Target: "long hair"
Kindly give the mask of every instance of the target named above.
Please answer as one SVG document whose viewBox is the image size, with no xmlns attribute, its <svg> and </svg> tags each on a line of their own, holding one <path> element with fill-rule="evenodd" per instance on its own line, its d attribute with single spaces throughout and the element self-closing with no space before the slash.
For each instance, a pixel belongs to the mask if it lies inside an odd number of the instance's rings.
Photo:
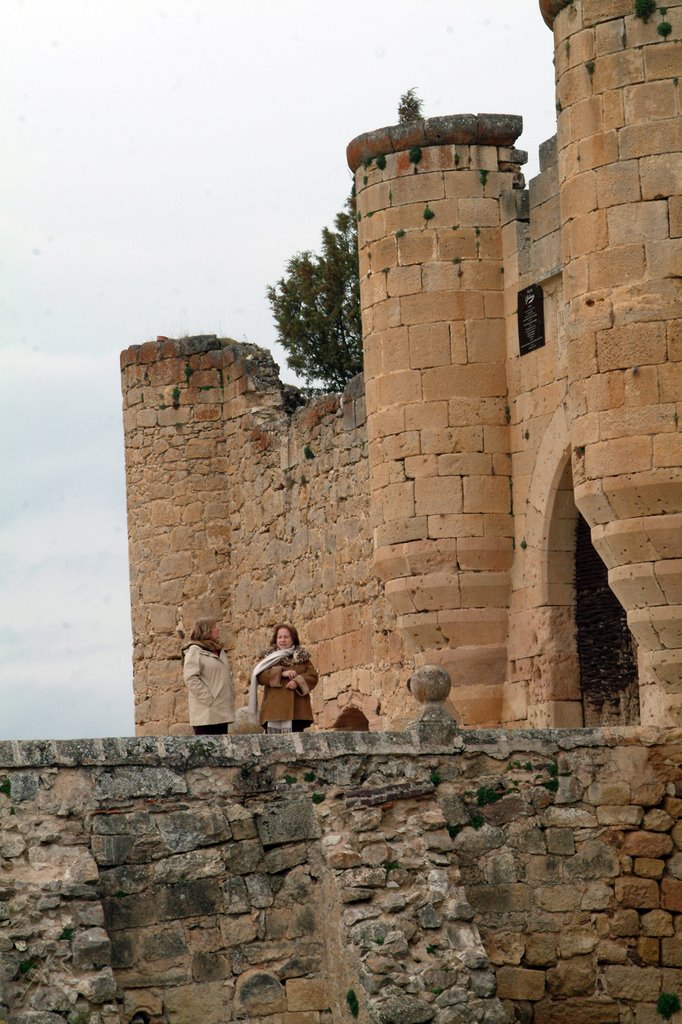
<svg viewBox="0 0 682 1024">
<path fill-rule="evenodd" d="M 210 638 L 210 634 L 213 628 L 217 623 L 218 620 L 214 619 L 200 619 L 196 621 L 189 638 L 193 641 L 204 641 Z"/>
<path fill-rule="evenodd" d="M 293 644 L 296 647 L 300 646 L 300 642 L 298 633 L 295 627 L 287 623 L 279 623 L 274 628 L 270 643 L 272 647 L 276 647 L 278 631 L 283 628 L 288 630 L 292 636 Z"/>
</svg>

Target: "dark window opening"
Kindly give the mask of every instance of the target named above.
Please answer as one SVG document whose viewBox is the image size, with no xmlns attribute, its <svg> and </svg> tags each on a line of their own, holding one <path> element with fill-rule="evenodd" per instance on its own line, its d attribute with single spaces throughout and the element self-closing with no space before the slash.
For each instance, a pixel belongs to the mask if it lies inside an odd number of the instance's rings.
<svg viewBox="0 0 682 1024">
<path fill-rule="evenodd" d="M 608 569 L 592 545 L 589 525 L 578 513 L 576 532 L 575 569 L 576 602 L 575 615 L 585 726 L 618 725 L 634 725 L 640 722 L 637 662 L 635 643 L 627 623 L 626 612 L 608 585 Z"/>
<path fill-rule="evenodd" d="M 369 732 L 369 723 L 367 718 L 362 711 L 354 707 L 345 708 L 334 725 L 334 730 L 339 731 Z"/>
</svg>

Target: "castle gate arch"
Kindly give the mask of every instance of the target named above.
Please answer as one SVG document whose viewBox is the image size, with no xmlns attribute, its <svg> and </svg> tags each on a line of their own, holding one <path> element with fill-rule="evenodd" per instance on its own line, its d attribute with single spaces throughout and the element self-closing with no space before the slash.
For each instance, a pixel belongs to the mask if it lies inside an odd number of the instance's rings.
<svg viewBox="0 0 682 1024">
<path fill-rule="evenodd" d="M 635 648 L 625 610 L 609 586 L 607 566 L 593 545 L 589 527 L 576 508 L 567 419 L 562 405 L 556 410 L 540 445 L 525 513 L 525 534 L 517 548 L 519 571 L 515 576 L 510 625 L 510 681 L 526 673 L 528 692 L 528 719 L 537 726 L 588 726 L 608 724 L 633 724 L 639 721 L 638 686 Z"/>
</svg>

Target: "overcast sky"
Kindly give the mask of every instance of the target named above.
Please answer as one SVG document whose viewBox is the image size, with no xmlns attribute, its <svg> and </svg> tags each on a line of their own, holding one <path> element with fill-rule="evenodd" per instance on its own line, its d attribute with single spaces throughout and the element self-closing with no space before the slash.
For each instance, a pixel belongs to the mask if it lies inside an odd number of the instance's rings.
<svg viewBox="0 0 682 1024">
<path fill-rule="evenodd" d="M 273 348 L 287 380 L 295 380 L 286 369 L 264 293 L 294 252 L 319 248 L 320 230 L 341 209 L 351 183 L 344 147 L 357 134 L 396 122 L 398 96 L 413 86 L 423 100 L 425 116 L 485 112 L 523 114 L 525 128 L 518 145 L 530 151 L 529 176 L 537 173 L 537 146 L 555 130 L 551 34 L 542 21 L 536 0 L 389 0 L 5 0 L 0 0 L 0 209 L 3 252 L 0 264 L 0 436 L 3 485 L 0 544 L 0 739 L 129 735 L 134 733 L 119 351 L 159 335 L 215 333 Z"/>
</svg>

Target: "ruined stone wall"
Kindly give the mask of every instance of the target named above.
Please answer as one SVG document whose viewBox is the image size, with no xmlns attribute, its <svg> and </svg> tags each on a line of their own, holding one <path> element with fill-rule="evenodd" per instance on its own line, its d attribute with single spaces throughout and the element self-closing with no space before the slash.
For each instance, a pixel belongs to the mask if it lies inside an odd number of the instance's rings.
<svg viewBox="0 0 682 1024">
<path fill-rule="evenodd" d="M 350 712 L 365 719 L 372 729 L 403 715 L 404 653 L 391 608 L 384 601 L 371 565 L 371 530 L 368 507 L 366 438 L 362 377 L 351 384 L 343 396 L 325 396 L 303 403 L 295 390 L 281 385 L 269 352 L 206 335 L 176 341 L 165 339 L 129 348 L 122 355 L 130 559 L 136 728 L 140 734 L 173 734 L 189 732 L 178 629 L 188 633 L 196 617 L 215 616 L 221 621 L 241 705 L 245 703 L 250 671 L 277 621 L 293 621 L 322 676 L 313 699 L 317 724 L 326 729 L 345 722 Z"/>
<path fill-rule="evenodd" d="M 322 733 L 291 737 L 177 738 L 0 743 L 0 1014 L 14 1024 L 47 1024 L 87 1019 L 93 1024 L 142 1021 L 193 1024 L 199 1006 L 206 1024 L 247 1018 L 256 1024 L 348 1022 L 356 998 L 360 1022 L 458 1024 L 520 1020 L 533 1024 L 655 1022 L 658 995 L 682 990 L 682 732 L 678 730 L 458 731 L 423 721 L 404 733 Z"/>
</svg>

